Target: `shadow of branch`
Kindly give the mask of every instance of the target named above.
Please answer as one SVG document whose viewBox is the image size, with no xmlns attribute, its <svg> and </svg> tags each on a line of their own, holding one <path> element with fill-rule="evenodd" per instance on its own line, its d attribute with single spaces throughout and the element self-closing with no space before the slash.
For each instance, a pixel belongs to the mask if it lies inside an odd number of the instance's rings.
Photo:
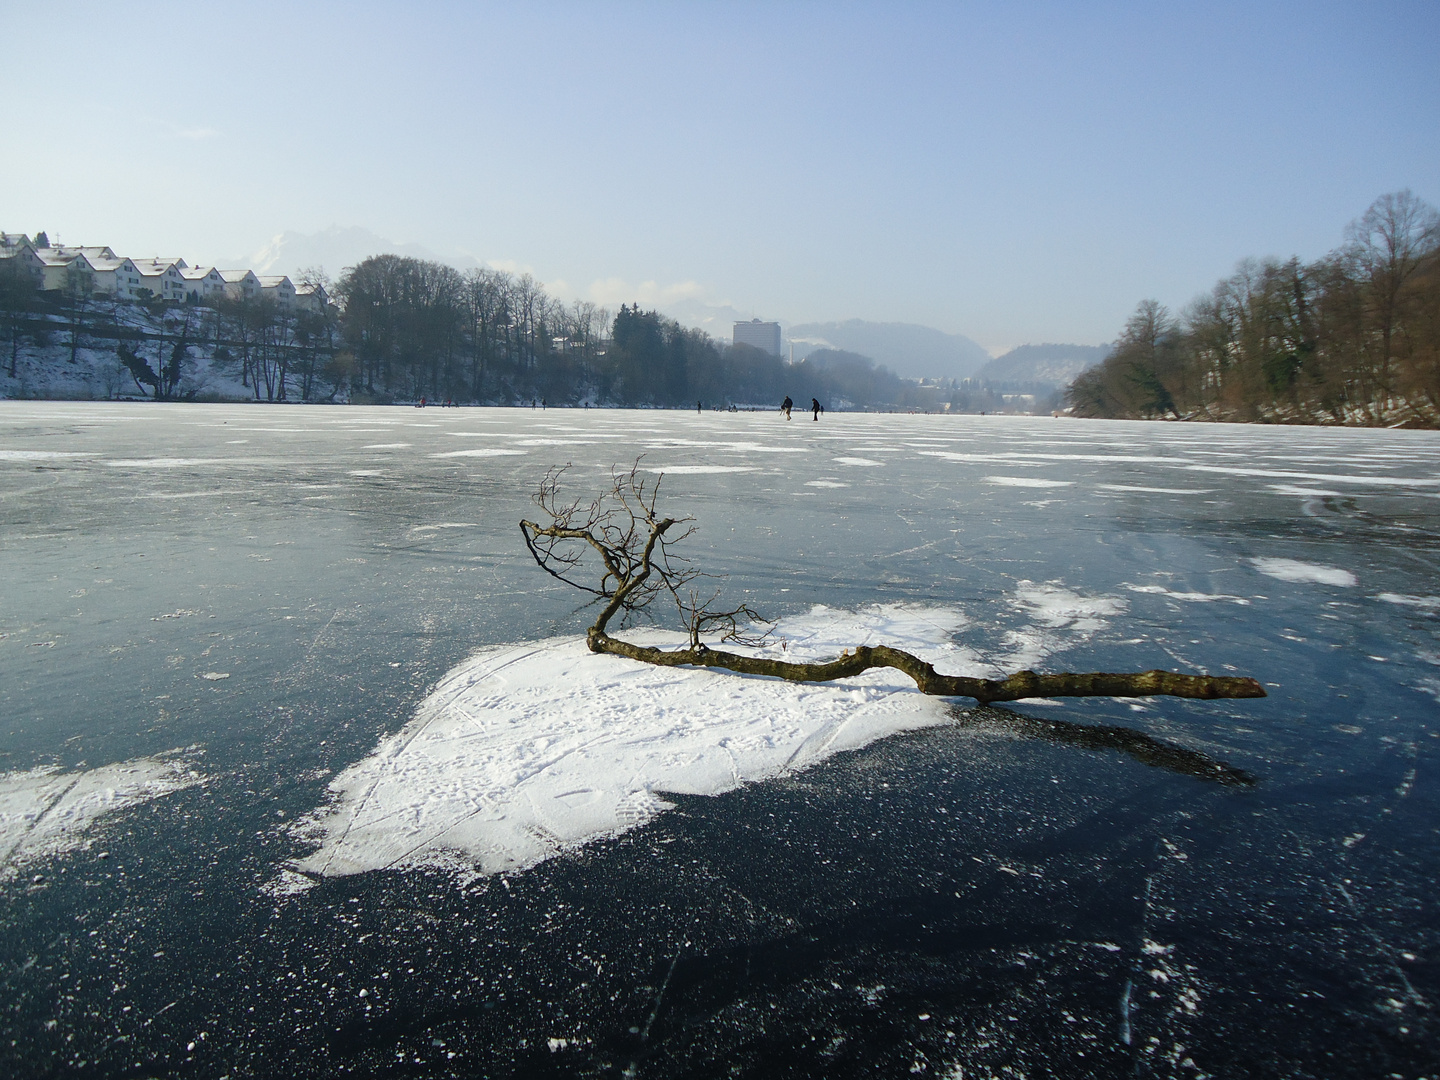
<svg viewBox="0 0 1440 1080">
<path fill-rule="evenodd" d="M 997 729 L 1026 738 L 1032 738 L 1093 751 L 1118 750 L 1146 765 L 1228 786 L 1254 786 L 1258 780 L 1253 774 L 1213 758 L 1202 752 L 1158 740 L 1143 733 L 1125 727 L 1084 725 L 1061 720 L 1026 716 L 998 706 L 960 707 L 952 707 L 951 714 L 961 727 Z"/>
</svg>

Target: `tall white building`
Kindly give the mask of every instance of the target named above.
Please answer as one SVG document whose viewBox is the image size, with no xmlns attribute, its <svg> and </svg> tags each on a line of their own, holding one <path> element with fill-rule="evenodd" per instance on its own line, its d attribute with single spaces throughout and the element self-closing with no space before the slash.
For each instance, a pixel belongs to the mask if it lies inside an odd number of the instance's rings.
<svg viewBox="0 0 1440 1080">
<path fill-rule="evenodd" d="M 765 351 L 777 357 L 781 356 L 781 330 L 779 322 L 763 322 L 757 318 L 747 321 L 738 321 L 733 324 L 733 344 L 751 346 Z"/>
</svg>

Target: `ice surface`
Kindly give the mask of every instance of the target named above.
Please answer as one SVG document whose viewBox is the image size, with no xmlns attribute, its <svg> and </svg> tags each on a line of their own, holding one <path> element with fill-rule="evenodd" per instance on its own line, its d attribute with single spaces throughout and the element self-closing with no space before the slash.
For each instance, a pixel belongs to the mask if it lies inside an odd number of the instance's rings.
<svg viewBox="0 0 1440 1080">
<path fill-rule="evenodd" d="M 1082 1047 L 1100 1070 L 1135 1060 L 1118 1039 L 1120 990 L 1130 977 L 1133 1047 L 1184 1045 L 1200 1073 L 1312 1075 L 1426 1074 L 1404 977 L 1433 1002 L 1436 717 L 1440 437 L 1436 433 L 834 413 L 800 424 L 768 414 L 33 402 L 0 405 L 0 475 L 0 697 L 6 704 L 4 797 L 12 852 L 3 923 L 9 1072 L 158 1073 L 179 1068 L 278 1074 L 302 1056 L 316 1074 L 373 1073 L 444 1038 L 474 1075 L 532 1075 L 534 1061 L 504 1056 L 526 1040 L 569 1076 L 620 1060 L 629 1026 L 655 1017 L 647 1074 L 722 1073 L 730 1062 L 844 1038 L 830 1076 L 872 1075 L 966 1059 L 966 1073 L 1063 1074 Z M 514 528 L 540 476 L 582 452 L 567 493 L 584 498 L 637 457 L 664 474 L 664 509 L 696 518 L 695 565 L 728 576 L 724 596 L 782 618 L 787 654 L 836 650 L 870 633 L 936 655 L 943 670 L 1229 670 L 1267 683 L 1268 700 L 1023 702 L 953 726 L 897 674 L 814 688 L 717 672 L 653 669 L 587 653 L 577 636 L 593 613 L 534 567 Z M 647 829 L 467 891 L 409 872 L 313 881 L 384 865 L 467 875 L 541 859 L 655 816 Z M 1253 773 L 1254 785 L 1218 787 L 1136 749 L 1179 747 Z M 146 772 L 159 749 L 203 744 L 207 792 L 153 797 L 194 778 Z M 167 1059 L 207 1030 L 229 1061 Z M 927 724 L 926 733 L 835 756 L 834 749 Z M 1073 485 L 1044 491 L 984 482 L 996 473 Z M 140 763 L 135 781 L 83 767 L 81 761 Z M 527 451 L 490 457 L 430 458 L 469 447 Z M 362 985 L 377 1013 L 345 1013 Z M 104 864 L 72 852 L 103 837 Z"/>
<path fill-rule="evenodd" d="M 177 750 L 170 754 L 145 757 L 86 770 L 66 772 L 48 766 L 0 774 L 0 880 L 11 878 L 32 861 L 73 850 L 84 845 L 106 816 L 202 782 L 187 754 Z"/>
</svg>

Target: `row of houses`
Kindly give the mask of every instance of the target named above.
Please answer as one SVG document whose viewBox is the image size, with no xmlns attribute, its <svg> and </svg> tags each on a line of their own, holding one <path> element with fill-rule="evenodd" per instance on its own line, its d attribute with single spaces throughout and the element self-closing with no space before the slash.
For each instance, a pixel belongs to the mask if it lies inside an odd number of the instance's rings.
<svg viewBox="0 0 1440 1080">
<path fill-rule="evenodd" d="M 119 256 L 108 246 L 50 245 L 42 232 L 33 240 L 23 234 L 0 233 L 0 260 L 19 259 L 14 265 L 29 275 L 42 292 L 78 287 L 91 293 L 133 302 L 151 297 L 174 302 L 197 302 L 224 297 L 240 300 L 270 299 L 282 311 L 323 311 L 329 299 L 319 284 L 294 284 L 286 275 L 258 275 L 249 270 L 224 270 L 211 266 L 191 266 L 182 258 L 132 258 Z"/>
</svg>

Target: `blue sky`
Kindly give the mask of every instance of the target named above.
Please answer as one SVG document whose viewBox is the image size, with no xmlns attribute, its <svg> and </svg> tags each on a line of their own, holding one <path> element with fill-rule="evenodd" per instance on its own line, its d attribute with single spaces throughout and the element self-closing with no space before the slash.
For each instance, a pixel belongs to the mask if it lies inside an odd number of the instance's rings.
<svg viewBox="0 0 1440 1080">
<path fill-rule="evenodd" d="M 357 224 L 393 240 L 529 271 L 564 295 L 602 300 L 700 298 L 795 322 L 852 318 L 917 322 L 969 335 L 993 350 L 1028 341 L 1108 341 L 1144 296 L 1179 307 L 1248 255 L 1320 256 L 1377 195 L 1405 187 L 1440 205 L 1440 3 L 870 4 L 169 4 L 0 3 L 8 60 L 0 69 L 0 228 L 205 262 L 256 250 L 277 233 Z"/>
</svg>

